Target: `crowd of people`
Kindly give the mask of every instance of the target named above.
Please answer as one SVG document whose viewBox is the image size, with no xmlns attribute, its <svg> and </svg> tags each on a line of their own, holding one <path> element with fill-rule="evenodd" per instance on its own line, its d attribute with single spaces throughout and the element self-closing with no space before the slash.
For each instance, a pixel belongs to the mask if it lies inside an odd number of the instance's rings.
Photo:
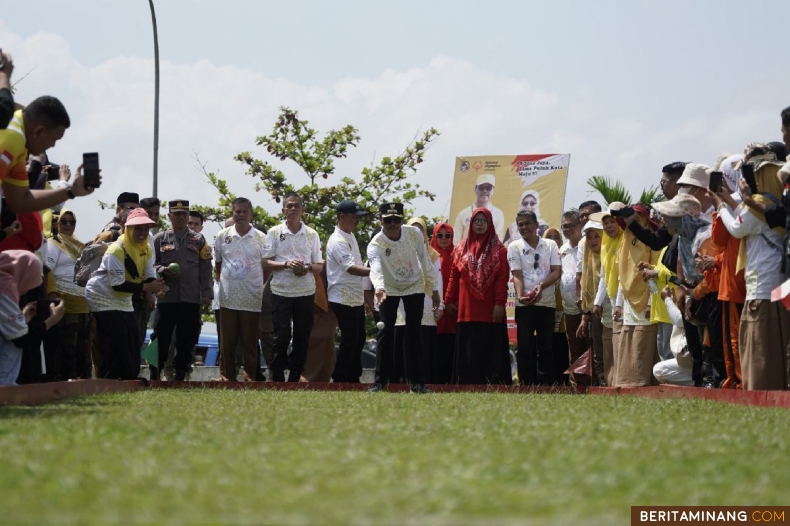
<svg viewBox="0 0 790 526">
<path fill-rule="evenodd" d="M 368 317 L 376 320 L 376 370 L 371 392 L 385 391 L 390 383 L 408 383 L 416 394 L 430 392 L 429 384 L 485 384 L 645 386 L 659 383 L 729 389 L 786 389 L 790 387 L 790 316 L 775 291 L 787 280 L 790 108 L 781 111 L 782 142 L 748 144 L 741 155 L 722 154 L 712 166 L 675 161 L 663 167 L 659 184 L 666 200 L 652 203 L 585 202 L 562 213 L 560 229 L 551 228 L 536 213 L 540 197 L 527 190 L 513 223 L 490 204 L 494 176 L 480 175 L 475 189 L 478 201 L 460 214 L 455 227 L 444 221 L 431 227 L 420 217 L 407 219 L 401 202 L 378 205 L 377 231 L 363 253 L 354 234 L 367 211 L 350 199 L 336 204 L 337 226 L 324 245 L 318 232 L 303 222 L 304 199 L 293 192 L 282 199 L 283 222 L 267 230 L 252 224 L 253 206 L 247 198 L 236 198 L 224 227 L 211 243 L 202 234 L 204 217 L 181 198 L 168 201 L 168 227 L 160 229 L 160 200 L 130 191 L 119 194 L 113 218 L 87 244 L 76 237 L 77 216 L 64 202 L 93 192 L 80 171 L 52 164 L 45 155 L 70 126 L 68 114 L 56 97 L 40 97 L 24 107 L 15 104 L 8 85 L 14 61 L 5 53 L 0 70 L 0 180 L 3 194 L 0 245 L 0 385 L 85 378 L 134 379 L 140 375 L 143 343 L 149 326 L 159 346 L 150 368 L 151 379 L 183 380 L 188 377 L 204 311 L 214 310 L 219 338 L 221 379 L 255 381 L 272 381 L 360 382 Z M 514 354 L 508 340 L 508 308 L 513 308 L 517 343 Z"/>
</svg>

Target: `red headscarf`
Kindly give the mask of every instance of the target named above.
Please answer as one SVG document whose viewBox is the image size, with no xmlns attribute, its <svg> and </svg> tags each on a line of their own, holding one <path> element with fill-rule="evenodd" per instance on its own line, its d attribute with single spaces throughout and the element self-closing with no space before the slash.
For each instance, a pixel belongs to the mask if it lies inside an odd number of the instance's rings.
<svg viewBox="0 0 790 526">
<path fill-rule="evenodd" d="M 454 233 L 452 226 L 446 222 L 439 222 L 434 226 L 432 240 L 431 238 L 430 246 L 440 254 L 441 272 L 443 283 L 445 290 L 449 282 L 452 265 L 452 255 L 454 247 L 452 241 Z M 438 242 L 437 234 L 443 230 L 450 235 L 450 243 L 446 248 L 442 249 Z M 445 294 L 443 290 L 441 294 Z"/>
<path fill-rule="evenodd" d="M 461 272 L 467 272 L 471 286 L 471 294 L 478 299 L 483 299 L 485 290 L 490 284 L 501 264 L 499 251 L 504 246 L 497 236 L 491 212 L 486 208 L 480 207 L 473 212 L 467 237 L 455 247 L 454 256 L 455 263 Z M 474 218 L 479 214 L 483 214 L 489 223 L 485 234 L 479 235 L 474 232 L 473 224 Z"/>
</svg>

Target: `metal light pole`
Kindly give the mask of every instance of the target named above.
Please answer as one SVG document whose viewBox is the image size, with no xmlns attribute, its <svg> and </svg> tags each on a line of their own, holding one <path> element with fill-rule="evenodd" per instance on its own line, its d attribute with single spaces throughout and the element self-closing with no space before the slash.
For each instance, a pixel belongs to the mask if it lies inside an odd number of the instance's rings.
<svg viewBox="0 0 790 526">
<path fill-rule="evenodd" d="M 152 21 L 154 41 L 155 75 L 155 97 L 154 120 L 154 137 L 153 160 L 153 197 L 157 197 L 158 187 L 158 153 L 159 131 L 159 88 L 160 84 L 159 65 L 159 59 L 158 36 L 156 18 L 153 0 L 149 0 Z"/>
</svg>

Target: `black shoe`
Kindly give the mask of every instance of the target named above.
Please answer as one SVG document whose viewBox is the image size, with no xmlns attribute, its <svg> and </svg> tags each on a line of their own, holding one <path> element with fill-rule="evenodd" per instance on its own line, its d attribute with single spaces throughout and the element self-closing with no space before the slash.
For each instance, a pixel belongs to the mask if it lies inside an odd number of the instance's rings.
<svg viewBox="0 0 790 526">
<path fill-rule="evenodd" d="M 299 382 L 301 377 L 301 373 L 297 371 L 289 371 L 288 382 L 295 383 L 295 382 Z"/>
<path fill-rule="evenodd" d="M 434 392 L 428 388 L 425 384 L 415 384 L 411 387 L 411 391 L 412 393 L 423 394 L 428 394 Z"/>
<path fill-rule="evenodd" d="M 386 391 L 387 387 L 386 384 L 384 384 L 376 382 L 371 385 L 368 390 L 369 392 L 373 393 Z"/>
<path fill-rule="evenodd" d="M 285 380 L 284 372 L 281 370 L 271 370 L 270 368 L 270 381 L 275 382 L 284 382 Z"/>
</svg>

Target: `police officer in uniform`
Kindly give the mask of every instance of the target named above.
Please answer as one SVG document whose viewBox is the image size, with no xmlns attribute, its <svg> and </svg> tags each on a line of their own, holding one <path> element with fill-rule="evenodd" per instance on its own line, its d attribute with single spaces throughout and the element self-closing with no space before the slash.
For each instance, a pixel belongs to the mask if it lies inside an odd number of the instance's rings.
<svg viewBox="0 0 790 526">
<path fill-rule="evenodd" d="M 172 227 L 156 235 L 154 239 L 155 265 L 158 274 L 164 277 L 169 290 L 157 301 L 160 315 L 157 327 L 160 367 L 165 363 L 174 327 L 176 332 L 175 380 L 184 381 L 192 353 L 200 332 L 201 305 L 210 305 L 213 297 L 212 260 L 211 248 L 202 235 L 188 228 L 189 204 L 187 200 L 170 200 L 168 216 Z M 151 379 L 159 379 L 159 371 L 152 367 Z M 174 263 L 178 264 L 178 269 L 167 268 Z"/>
</svg>

